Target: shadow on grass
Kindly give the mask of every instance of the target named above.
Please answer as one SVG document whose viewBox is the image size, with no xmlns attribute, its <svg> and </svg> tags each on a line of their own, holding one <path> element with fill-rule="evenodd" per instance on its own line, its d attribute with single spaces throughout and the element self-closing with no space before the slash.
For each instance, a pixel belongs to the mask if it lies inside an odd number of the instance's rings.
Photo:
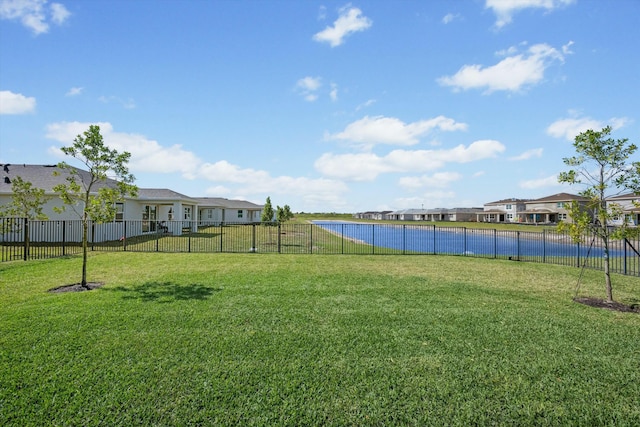
<svg viewBox="0 0 640 427">
<path fill-rule="evenodd" d="M 144 302 L 148 302 L 169 303 L 178 301 L 195 300 L 206 300 L 215 293 L 222 291 L 222 288 L 215 288 L 198 284 L 190 284 L 186 285 L 169 282 L 148 282 L 139 286 L 107 288 L 103 289 L 113 292 L 119 292 L 123 294 L 123 299 L 138 299 Z"/>
</svg>

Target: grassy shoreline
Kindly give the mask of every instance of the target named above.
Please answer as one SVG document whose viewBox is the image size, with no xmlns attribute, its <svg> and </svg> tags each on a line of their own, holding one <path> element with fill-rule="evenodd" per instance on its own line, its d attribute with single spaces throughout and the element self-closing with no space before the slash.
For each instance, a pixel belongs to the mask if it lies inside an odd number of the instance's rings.
<svg viewBox="0 0 640 427">
<path fill-rule="evenodd" d="M 640 421 L 640 368 L 640 316 L 591 308 L 572 302 L 579 269 L 555 266 L 447 256 L 302 256 L 298 255 L 95 253 L 89 259 L 89 280 L 106 282 L 102 288 L 90 292 L 51 294 L 46 290 L 77 281 L 80 265 L 79 257 L 0 264 L 0 425 L 76 425 L 176 425 L 199 424 L 242 425 L 457 425 L 513 424 L 634 425 Z M 615 275 L 614 289 L 619 300 L 631 303 L 640 299 L 636 278 Z M 585 271 L 580 292 L 591 295 L 601 295 L 601 272 Z"/>
</svg>

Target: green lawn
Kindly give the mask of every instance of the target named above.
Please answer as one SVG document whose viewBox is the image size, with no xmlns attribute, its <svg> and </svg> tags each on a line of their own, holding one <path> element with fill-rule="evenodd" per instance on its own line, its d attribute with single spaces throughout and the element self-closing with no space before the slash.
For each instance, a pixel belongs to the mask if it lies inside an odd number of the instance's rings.
<svg viewBox="0 0 640 427">
<path fill-rule="evenodd" d="M 571 267 L 448 256 L 353 256 L 329 255 L 117 253 L 92 253 L 89 260 L 89 280 L 106 282 L 104 287 L 90 292 L 52 294 L 46 290 L 78 281 L 81 265 L 79 257 L 0 264 L 0 426 L 56 425 L 67 426 L 202 425 L 519 425 L 640 425 L 640 315 L 591 308 L 572 302 L 580 270 Z M 637 277 L 613 276 L 616 298 L 628 304 L 640 302 L 640 284 Z M 603 296 L 602 273 L 585 270 L 579 294 Z"/>
</svg>

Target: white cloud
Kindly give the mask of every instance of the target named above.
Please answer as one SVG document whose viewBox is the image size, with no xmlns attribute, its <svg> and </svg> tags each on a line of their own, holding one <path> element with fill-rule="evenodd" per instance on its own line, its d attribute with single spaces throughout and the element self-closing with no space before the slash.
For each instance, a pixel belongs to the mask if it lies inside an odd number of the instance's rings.
<svg viewBox="0 0 640 427">
<path fill-rule="evenodd" d="M 311 102 L 316 101 L 318 97 L 317 92 L 322 85 L 322 79 L 319 77 L 314 77 L 308 76 L 298 80 L 296 84 L 296 88 L 297 92 L 303 96 L 305 100 Z"/>
<path fill-rule="evenodd" d="M 31 113 L 35 111 L 36 103 L 36 99 L 33 97 L 27 97 L 21 94 L 14 93 L 10 91 L 0 91 L 0 115 L 11 115 Z"/>
<path fill-rule="evenodd" d="M 36 35 L 48 32 L 51 22 L 57 25 L 63 24 L 69 17 L 70 13 L 65 6 L 59 3 L 52 3 L 48 6 L 48 0 L 0 0 L 0 19 L 13 20 L 18 20 Z"/>
<path fill-rule="evenodd" d="M 558 181 L 558 176 L 556 175 L 546 177 L 537 179 L 523 181 L 519 183 L 519 187 L 525 189 L 536 189 L 562 186 Z"/>
<path fill-rule="evenodd" d="M 532 46 L 524 53 L 509 56 L 493 66 L 485 67 L 476 64 L 472 65 L 464 65 L 458 72 L 451 76 L 444 76 L 437 79 L 438 83 L 443 86 L 451 86 L 456 91 L 481 88 L 485 88 L 485 94 L 500 90 L 517 92 L 528 86 L 534 85 L 542 81 L 546 69 L 556 61 L 564 62 L 564 55 L 556 49 L 546 44 L 537 44 Z M 506 53 L 514 53 L 518 51 L 511 47 Z"/>
<path fill-rule="evenodd" d="M 543 148 L 539 148 L 535 149 L 531 149 L 526 151 L 517 156 L 512 157 L 508 160 L 516 161 L 527 160 L 533 158 L 538 158 L 542 157 L 543 152 Z"/>
<path fill-rule="evenodd" d="M 446 188 L 453 182 L 457 181 L 463 178 L 462 174 L 455 172 L 438 172 L 431 175 L 424 175 L 417 177 L 404 177 L 400 178 L 399 183 L 400 186 L 410 189 L 416 189 L 425 187 L 430 188 Z"/>
<path fill-rule="evenodd" d="M 234 184 L 237 192 L 265 196 L 271 194 L 278 194 L 301 197 L 308 204 L 315 204 L 334 203 L 343 204 L 342 196 L 347 190 L 346 185 L 340 181 L 325 178 L 313 179 L 302 177 L 279 176 L 273 177 L 267 171 L 241 167 L 223 160 L 213 163 L 204 163 L 198 170 L 199 177 L 210 181 Z"/>
<path fill-rule="evenodd" d="M 497 28 L 501 28 L 506 25 L 512 22 L 512 16 L 517 12 L 524 9 L 531 8 L 545 9 L 548 12 L 563 6 L 569 5 L 575 2 L 575 0 L 486 0 L 485 8 L 492 9 L 495 14 L 497 19 L 495 25 Z"/>
<path fill-rule="evenodd" d="M 372 25 L 372 21 L 368 18 L 362 15 L 362 11 L 360 9 L 353 7 L 349 8 L 345 7 L 339 11 L 339 17 L 333 24 L 333 26 L 329 26 L 314 35 L 313 40 L 320 42 L 328 42 L 333 47 L 341 45 L 344 41 L 345 37 L 355 32 L 367 30 Z"/>
<path fill-rule="evenodd" d="M 370 99 L 361 104 L 356 107 L 355 111 L 358 111 L 364 108 L 366 108 L 376 103 L 377 101 L 374 99 Z"/>
<path fill-rule="evenodd" d="M 70 12 L 66 9 L 64 5 L 57 3 L 51 3 L 51 18 L 54 23 L 60 25 L 65 22 L 68 17 L 70 16 Z"/>
<path fill-rule="evenodd" d="M 384 144 L 405 146 L 418 144 L 419 138 L 436 129 L 443 131 L 450 131 L 467 130 L 467 125 L 463 123 L 459 123 L 452 119 L 443 116 L 439 116 L 432 119 L 423 120 L 407 124 L 397 118 L 380 116 L 371 117 L 367 116 L 350 124 L 341 132 L 332 135 L 328 135 L 328 139 L 340 140 L 350 142 L 365 148 L 369 148 L 376 144 Z"/>
<path fill-rule="evenodd" d="M 336 84 L 335 83 L 331 83 L 331 87 L 330 96 L 331 100 L 335 102 L 338 98 L 338 89 Z"/>
<path fill-rule="evenodd" d="M 610 125 L 614 131 L 626 125 L 630 120 L 624 117 L 620 118 L 612 118 L 605 122 L 588 117 L 572 117 L 564 119 L 560 119 L 554 122 L 547 128 L 546 132 L 551 136 L 558 138 L 564 138 L 570 141 L 574 141 L 575 137 L 579 134 L 589 129 L 598 131 L 608 125 Z"/>
<path fill-rule="evenodd" d="M 147 172 L 166 173 L 181 172 L 185 178 L 192 179 L 195 171 L 202 162 L 194 153 L 183 149 L 181 145 L 163 146 L 156 141 L 139 134 L 116 132 L 111 124 L 107 122 L 92 123 L 70 122 L 61 122 L 48 125 L 46 137 L 62 143 L 65 147 L 71 145 L 76 136 L 86 131 L 91 124 L 98 125 L 106 145 L 121 152 L 131 152 L 130 169 L 134 172 Z M 51 147 L 50 152 L 57 155 L 61 154 L 58 147 Z"/>
<path fill-rule="evenodd" d="M 214 196 L 237 194 L 253 195 L 254 200 L 262 200 L 271 194 L 280 194 L 300 197 L 306 206 L 315 206 L 319 209 L 324 209 L 328 206 L 338 207 L 347 204 L 344 195 L 348 189 L 344 183 L 335 179 L 280 176 L 273 177 L 267 171 L 241 167 L 223 160 L 213 163 L 204 162 L 193 153 L 184 149 L 179 145 L 165 146 L 140 134 L 116 132 L 111 124 L 107 122 L 90 123 L 74 122 L 61 122 L 48 125 L 46 137 L 59 142 L 64 146 L 71 145 L 76 136 L 86 131 L 91 124 L 98 125 L 106 145 L 121 152 L 131 152 L 130 168 L 132 172 L 171 173 L 181 173 L 185 179 L 202 179 L 217 183 L 206 190 L 206 194 Z M 49 148 L 51 154 L 62 159 L 66 159 L 58 145 Z"/>
<path fill-rule="evenodd" d="M 373 181 L 379 174 L 399 172 L 403 173 L 422 172 L 438 169 L 442 167 L 447 163 L 467 163 L 497 156 L 505 150 L 504 145 L 497 141 L 491 140 L 480 140 L 472 143 L 467 147 L 460 145 L 451 149 L 431 150 L 394 150 L 384 156 L 379 156 L 373 153 L 358 153 L 340 154 L 326 153 L 316 160 L 314 166 L 318 171 L 327 176 L 340 179 L 359 181 Z"/>
<path fill-rule="evenodd" d="M 82 87 L 73 87 L 64 95 L 67 96 L 75 96 L 79 95 L 83 92 L 84 88 Z"/>
<path fill-rule="evenodd" d="M 460 18 L 460 14 L 447 13 L 442 19 L 442 23 L 444 24 L 448 24 L 456 20 L 459 20 Z"/>
</svg>

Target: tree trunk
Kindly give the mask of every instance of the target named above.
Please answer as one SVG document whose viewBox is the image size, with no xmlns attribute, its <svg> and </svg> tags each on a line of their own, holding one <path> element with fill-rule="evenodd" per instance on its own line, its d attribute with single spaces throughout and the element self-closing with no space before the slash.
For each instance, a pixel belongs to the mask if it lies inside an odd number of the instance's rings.
<svg viewBox="0 0 640 427">
<path fill-rule="evenodd" d="M 605 283 L 607 299 L 607 302 L 614 302 L 613 298 L 612 287 L 610 272 L 609 246 L 608 239 L 604 239 L 604 265 Z"/>
</svg>

